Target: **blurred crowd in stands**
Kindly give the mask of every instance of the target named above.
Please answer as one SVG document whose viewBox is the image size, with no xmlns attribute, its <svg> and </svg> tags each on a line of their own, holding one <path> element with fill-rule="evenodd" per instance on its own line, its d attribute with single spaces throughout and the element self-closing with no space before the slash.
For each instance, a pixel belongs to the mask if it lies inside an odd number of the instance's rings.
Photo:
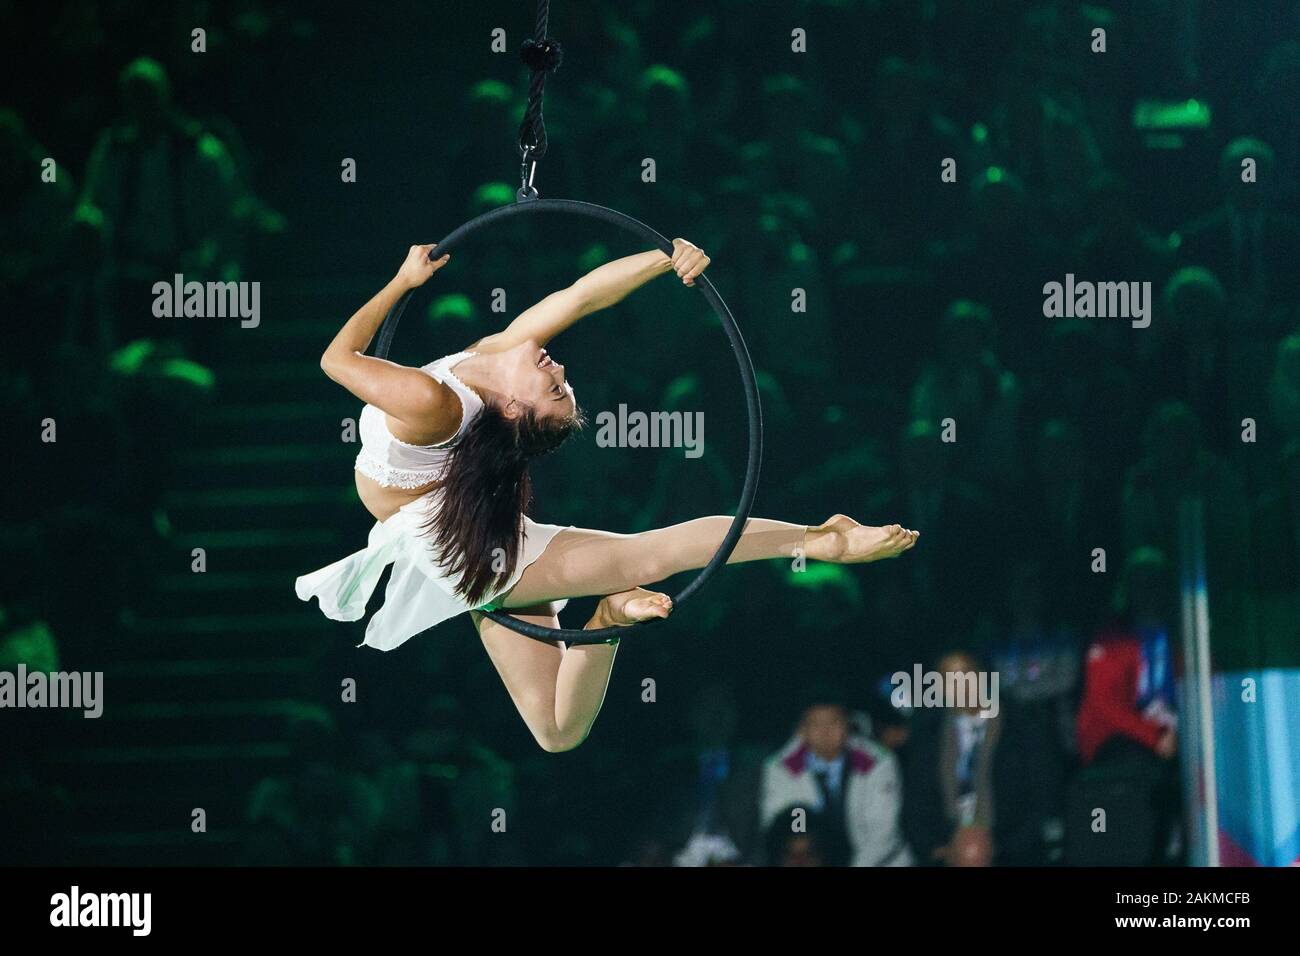
<svg viewBox="0 0 1300 956">
<path fill-rule="evenodd" d="M 837 511 L 921 530 L 920 546 L 900 560 L 864 569 L 752 567 L 719 576 L 673 636 L 626 646 L 620 664 L 674 689 L 651 708 L 611 703 L 591 739 L 572 756 L 534 755 L 482 655 L 461 635 L 426 635 L 408 655 L 418 676 L 379 726 L 360 727 L 322 699 L 287 720 L 294 760 L 248 795 L 249 863 L 610 863 L 680 865 L 951 865 L 1180 862 L 1178 697 L 1184 502 L 1202 502 L 1217 668 L 1296 663 L 1300 637 L 1300 220 L 1296 218 L 1300 138 L 1300 9 L 1282 0 L 1078 4 L 1064 0 L 825 0 L 772 6 L 729 0 L 687 12 L 635 0 L 578 14 L 557 3 L 551 27 L 570 52 L 546 93 L 550 152 L 538 172 L 544 195 L 591 199 L 698 242 L 713 259 L 711 274 L 741 323 L 763 387 L 766 456 L 757 513 L 813 522 Z M 45 628 L 47 649 L 110 638 L 154 539 L 166 536 L 173 458 L 214 389 L 202 324 L 158 326 L 138 302 L 157 279 L 329 274 L 339 265 L 272 259 L 265 241 L 302 227 L 273 208 L 307 201 L 254 191 L 256 161 L 308 162 L 232 102 L 182 45 L 168 51 L 147 7 L 67 3 L 47 65 L 93 56 L 106 82 L 66 93 L 66 111 L 0 109 L 6 347 L 0 353 L 7 451 L 22 493 L 5 495 L 4 552 L 19 556 L 0 596 L 5 664 L 31 651 L 33 627 Z M 545 466 L 538 519 L 580 522 L 596 498 L 602 527 L 629 531 L 726 509 L 738 492 L 746 446 L 734 362 L 716 329 L 673 298 L 645 294 L 618 306 L 620 333 L 637 362 L 614 382 L 598 381 L 609 339 L 592 328 L 560 345 L 589 414 L 613 406 L 707 411 L 709 451 L 699 462 L 571 450 Z M 384 161 L 418 166 L 446 227 L 513 196 L 511 146 L 522 109 L 522 69 L 487 70 L 487 40 L 443 23 L 411 47 L 448 46 L 462 83 L 421 97 L 416 145 L 395 130 Z M 339 40 L 342 16 L 313 10 L 314 32 L 270 2 L 251 2 L 211 31 L 247 63 Z M 920 663 L 941 673 L 998 672 L 1000 713 L 893 706 L 888 676 Z M 1152 284 L 1151 320 L 1044 317 L 1044 284 L 1067 279 Z M 422 327 L 440 355 L 463 347 L 492 314 L 452 294 L 436 295 Z M 574 249 L 548 244 L 498 253 L 541 285 L 574 279 Z M 493 807 L 520 807 L 547 832 L 526 850 L 481 825 Z M 1124 806 L 1125 840 L 1091 841 L 1086 807 Z M 353 82 L 404 88 L 396 65 L 392 76 L 281 79 L 300 91 Z M 85 439 L 44 447 L 35 439 L 51 407 Z M 42 181 L 45 136 L 82 148 Z M 41 793 L 14 762 L 1 769 L 4 795 Z M 394 259 L 413 240 L 384 228 Z M 795 27 L 808 30 L 807 53 L 790 52 Z M 132 29 L 155 39 L 125 53 Z M 523 1 L 508 22 L 531 22 Z"/>
</svg>

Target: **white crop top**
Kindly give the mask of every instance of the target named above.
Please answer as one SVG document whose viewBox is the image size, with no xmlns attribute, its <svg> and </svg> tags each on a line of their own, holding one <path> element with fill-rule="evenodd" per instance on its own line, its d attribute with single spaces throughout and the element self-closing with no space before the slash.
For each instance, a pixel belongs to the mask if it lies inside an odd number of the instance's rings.
<svg viewBox="0 0 1300 956">
<path fill-rule="evenodd" d="M 483 408 L 483 401 L 451 371 L 454 366 L 475 352 L 465 351 L 443 357 L 421 368 L 428 375 L 451 388 L 459 398 L 462 406 L 461 422 L 455 435 L 444 442 L 432 445 L 409 444 L 394 437 L 387 426 L 386 415 L 381 409 L 368 404 L 364 406 L 359 419 L 361 449 L 356 459 L 355 470 L 384 486 L 412 489 L 437 481 L 441 478 L 452 445 L 460 439 Z"/>
</svg>

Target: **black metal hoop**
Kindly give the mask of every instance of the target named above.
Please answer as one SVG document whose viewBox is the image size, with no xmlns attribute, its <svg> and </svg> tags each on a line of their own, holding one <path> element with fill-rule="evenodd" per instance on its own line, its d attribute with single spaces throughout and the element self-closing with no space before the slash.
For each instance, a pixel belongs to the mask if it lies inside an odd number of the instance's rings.
<svg viewBox="0 0 1300 956">
<path fill-rule="evenodd" d="M 674 610 L 693 596 L 728 559 L 738 542 L 748 518 L 756 492 L 762 457 L 762 423 L 760 399 L 753 365 L 739 329 L 732 314 L 707 276 L 701 274 L 695 282 L 722 324 L 736 358 L 745 395 L 748 415 L 748 455 L 746 473 L 736 513 L 726 535 L 712 558 L 689 584 L 673 597 Z M 430 258 L 439 258 L 480 230 L 499 221 L 530 213 L 564 213 L 588 217 L 617 226 L 671 255 L 673 244 L 656 231 L 633 217 L 599 205 L 564 199 L 522 199 L 516 203 L 491 210 L 459 226 L 434 247 Z M 562 640 L 570 644 L 595 644 L 622 637 L 656 618 L 630 625 L 590 630 L 544 627 L 520 620 L 500 610 L 483 612 L 494 621 L 529 637 L 550 641 Z M 407 292 L 392 309 L 379 330 L 374 355 L 386 358 L 395 331 L 411 294 Z"/>
</svg>

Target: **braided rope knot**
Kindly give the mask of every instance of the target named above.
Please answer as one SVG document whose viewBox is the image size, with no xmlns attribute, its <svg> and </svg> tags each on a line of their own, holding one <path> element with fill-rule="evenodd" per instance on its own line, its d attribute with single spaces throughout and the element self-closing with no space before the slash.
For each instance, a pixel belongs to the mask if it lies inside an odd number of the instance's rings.
<svg viewBox="0 0 1300 956">
<path fill-rule="evenodd" d="M 559 68 L 563 59 L 563 50 L 559 40 L 547 37 L 540 41 L 529 38 L 523 41 L 520 48 L 520 58 L 533 72 L 553 72 Z"/>
</svg>

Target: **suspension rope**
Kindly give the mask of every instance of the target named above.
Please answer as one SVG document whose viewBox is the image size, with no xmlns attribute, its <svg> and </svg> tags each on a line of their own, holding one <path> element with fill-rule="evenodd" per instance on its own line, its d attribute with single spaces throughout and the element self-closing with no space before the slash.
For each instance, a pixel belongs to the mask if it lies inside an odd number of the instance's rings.
<svg viewBox="0 0 1300 956">
<path fill-rule="evenodd" d="M 546 76 L 560 67 L 563 59 L 563 50 L 559 41 L 547 36 L 549 16 L 549 0 L 538 0 L 534 35 L 524 40 L 520 48 L 520 58 L 531 71 L 525 115 L 520 127 L 518 143 L 521 159 L 519 201 L 536 198 L 537 192 L 532 182 L 537 162 L 545 156 L 548 148 L 548 141 L 543 114 L 543 100 Z"/>
</svg>

